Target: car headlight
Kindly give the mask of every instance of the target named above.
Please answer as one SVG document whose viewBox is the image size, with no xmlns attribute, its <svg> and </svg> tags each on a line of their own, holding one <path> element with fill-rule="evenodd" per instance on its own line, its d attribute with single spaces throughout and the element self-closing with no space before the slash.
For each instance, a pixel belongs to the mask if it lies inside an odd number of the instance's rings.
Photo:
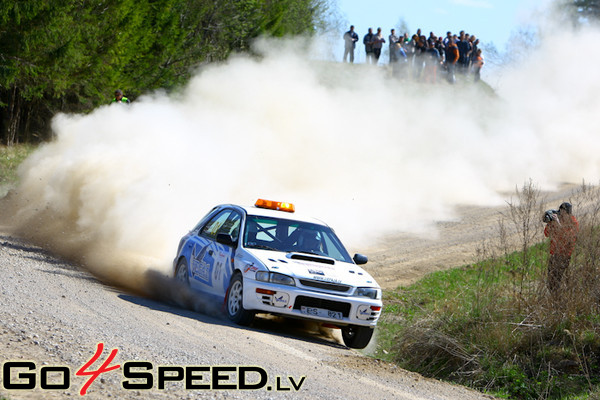
<svg viewBox="0 0 600 400">
<path fill-rule="evenodd" d="M 255 278 L 257 281 L 266 282 L 284 285 L 295 286 L 295 283 L 293 278 L 289 276 L 283 274 L 271 272 L 260 271 L 256 273 Z"/>
<path fill-rule="evenodd" d="M 373 299 L 380 299 L 381 295 L 381 294 L 380 290 L 376 288 L 360 287 L 356 289 L 355 295 L 359 297 L 365 297 Z"/>
</svg>

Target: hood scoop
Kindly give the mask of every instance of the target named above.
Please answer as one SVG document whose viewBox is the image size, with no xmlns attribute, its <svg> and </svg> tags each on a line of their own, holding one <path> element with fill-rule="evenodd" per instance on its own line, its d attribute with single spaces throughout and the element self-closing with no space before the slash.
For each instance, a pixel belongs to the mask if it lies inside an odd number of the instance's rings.
<svg viewBox="0 0 600 400">
<path fill-rule="evenodd" d="M 333 265 L 335 264 L 335 260 L 334 260 L 330 258 L 321 257 L 314 255 L 296 253 L 292 253 L 290 256 L 291 259 L 298 260 L 314 262 Z"/>
</svg>

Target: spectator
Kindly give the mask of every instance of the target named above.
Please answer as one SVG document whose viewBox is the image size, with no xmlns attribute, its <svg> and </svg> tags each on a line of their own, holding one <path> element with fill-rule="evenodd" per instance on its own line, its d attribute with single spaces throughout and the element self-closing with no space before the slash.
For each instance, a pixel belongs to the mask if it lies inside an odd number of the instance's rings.
<svg viewBox="0 0 600 400">
<path fill-rule="evenodd" d="M 447 73 L 447 78 L 450 83 L 453 84 L 456 82 L 455 73 L 456 64 L 459 58 L 459 51 L 456 43 L 450 41 L 448 46 L 446 49 L 446 62 L 445 62 Z"/>
<path fill-rule="evenodd" d="M 427 41 L 425 36 L 421 35 L 420 37 L 416 37 L 415 52 L 413 59 L 413 76 L 415 80 L 419 80 L 423 71 L 424 67 L 425 58 L 425 54 L 427 50 Z"/>
<path fill-rule="evenodd" d="M 365 45 L 366 58 L 366 62 L 369 64 L 373 64 L 374 57 L 373 50 L 373 41 L 374 35 L 372 31 L 372 28 L 368 28 L 368 33 L 364 36 L 363 41 L 364 47 Z"/>
<path fill-rule="evenodd" d="M 427 40 L 428 43 L 430 43 L 434 44 L 437 40 L 437 39 L 436 35 L 432 32 L 430 32 L 429 38 Z"/>
<path fill-rule="evenodd" d="M 395 29 L 392 28 L 390 32 L 391 32 L 389 36 L 389 45 L 390 59 L 390 63 L 392 63 L 396 60 L 393 59 L 395 51 L 395 47 L 396 43 L 400 40 L 396 35 L 395 33 Z"/>
<path fill-rule="evenodd" d="M 124 103 L 129 104 L 130 102 L 130 100 L 126 97 L 124 97 L 122 90 L 118 89 L 116 89 L 114 93 L 114 97 L 115 96 L 112 101 L 112 103 Z"/>
<path fill-rule="evenodd" d="M 544 230 L 544 235 L 550 238 L 550 255 L 548 265 L 548 288 L 553 295 L 557 294 L 560 288 L 560 284 L 565 273 L 569 266 L 571 255 L 574 249 L 579 229 L 578 221 L 572 213 L 572 204 L 565 202 L 561 204 L 557 213 L 552 212 L 548 219 L 544 218 L 547 223 Z"/>
<path fill-rule="evenodd" d="M 484 64 L 484 60 L 481 49 L 477 49 L 477 51 L 474 57 L 473 64 L 473 66 L 474 82 L 478 82 L 480 79 L 480 71 Z"/>
<path fill-rule="evenodd" d="M 447 47 L 449 43 L 449 42 L 453 41 L 453 39 L 451 31 L 448 31 L 446 36 L 443 41 L 445 47 Z"/>
<path fill-rule="evenodd" d="M 397 41 L 394 45 L 390 50 L 393 55 L 392 57 L 394 61 L 392 63 L 392 75 L 397 78 L 405 76 L 405 72 L 407 63 L 407 55 L 402 45 L 402 41 Z"/>
<path fill-rule="evenodd" d="M 477 39 L 475 35 L 471 35 L 470 39 L 471 47 L 471 52 L 470 61 L 471 65 L 472 65 L 479 49 L 479 39 Z"/>
<path fill-rule="evenodd" d="M 468 68 L 469 59 L 469 55 L 471 50 L 471 45 L 469 41 L 469 37 L 465 33 L 465 32 L 461 30 L 459 40 L 457 45 L 459 52 L 459 57 L 458 64 L 462 73 L 466 73 Z"/>
<path fill-rule="evenodd" d="M 425 56 L 425 71 L 424 78 L 425 82 L 430 83 L 436 83 L 437 77 L 437 71 L 440 61 L 440 56 L 438 51 L 435 47 L 434 43 L 428 42 L 427 46 L 428 46 Z"/>
<path fill-rule="evenodd" d="M 373 38 L 373 42 L 372 46 L 373 52 L 375 59 L 375 64 L 377 64 L 380 57 L 382 48 L 384 43 L 386 42 L 384 38 L 383 37 L 381 28 L 377 28 L 377 33 Z"/>
<path fill-rule="evenodd" d="M 442 63 L 444 62 L 445 54 L 445 46 L 443 40 L 444 39 L 440 36 L 435 43 L 435 46 L 434 46 L 438 51 L 440 58 L 440 63 Z"/>
<path fill-rule="evenodd" d="M 406 41 L 405 39 L 405 52 L 408 48 L 407 54 L 411 59 L 411 63 L 414 63 L 414 58 L 417 51 L 417 48 L 418 38 L 416 34 Z"/>
<path fill-rule="evenodd" d="M 354 55 L 355 45 L 359 38 L 357 34 L 354 30 L 354 26 L 352 24 L 349 30 L 343 36 L 345 44 L 345 49 L 344 53 L 343 62 L 347 62 L 348 56 L 350 63 L 354 63 Z"/>
</svg>

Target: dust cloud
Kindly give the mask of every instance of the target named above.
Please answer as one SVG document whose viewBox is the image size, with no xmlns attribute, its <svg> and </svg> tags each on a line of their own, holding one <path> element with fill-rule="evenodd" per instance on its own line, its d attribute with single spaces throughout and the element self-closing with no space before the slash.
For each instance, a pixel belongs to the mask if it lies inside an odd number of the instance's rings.
<svg viewBox="0 0 600 400">
<path fill-rule="evenodd" d="M 434 234 L 433 221 L 453 220 L 455 205 L 502 205 L 502 194 L 530 179 L 549 190 L 564 182 L 597 181 L 600 173 L 599 96 L 599 54 L 588 47 L 600 39 L 600 32 L 590 29 L 572 33 L 562 31 L 546 39 L 519 65 L 504 71 L 495 93 L 475 85 L 429 85 L 393 79 L 385 68 L 317 61 L 293 42 L 261 42 L 256 49 L 264 54 L 259 60 L 236 55 L 226 63 L 204 67 L 187 86 L 175 94 L 155 93 L 141 97 L 129 105 L 105 105 L 86 115 L 58 115 L 53 119 L 54 140 L 42 146 L 20 167 L 21 185 L 3 201 L 15 232 L 78 262 L 108 281 L 142 291 L 142 274 L 151 269 L 169 275 L 179 238 L 217 203 L 253 204 L 258 197 L 294 202 L 297 212 L 318 217 L 330 224 L 353 253 L 384 234 L 398 231 Z"/>
</svg>

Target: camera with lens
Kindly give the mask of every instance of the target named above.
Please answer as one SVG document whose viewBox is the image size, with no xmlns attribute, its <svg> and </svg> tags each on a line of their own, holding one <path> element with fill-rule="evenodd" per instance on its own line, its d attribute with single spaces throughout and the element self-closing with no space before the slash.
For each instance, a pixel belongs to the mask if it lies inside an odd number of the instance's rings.
<svg viewBox="0 0 600 400">
<path fill-rule="evenodd" d="M 560 212 L 557 210 L 552 209 L 550 210 L 545 211 L 543 218 L 543 222 L 546 223 L 548 223 L 552 221 L 553 220 L 553 216 L 554 214 L 556 215 Z"/>
</svg>

